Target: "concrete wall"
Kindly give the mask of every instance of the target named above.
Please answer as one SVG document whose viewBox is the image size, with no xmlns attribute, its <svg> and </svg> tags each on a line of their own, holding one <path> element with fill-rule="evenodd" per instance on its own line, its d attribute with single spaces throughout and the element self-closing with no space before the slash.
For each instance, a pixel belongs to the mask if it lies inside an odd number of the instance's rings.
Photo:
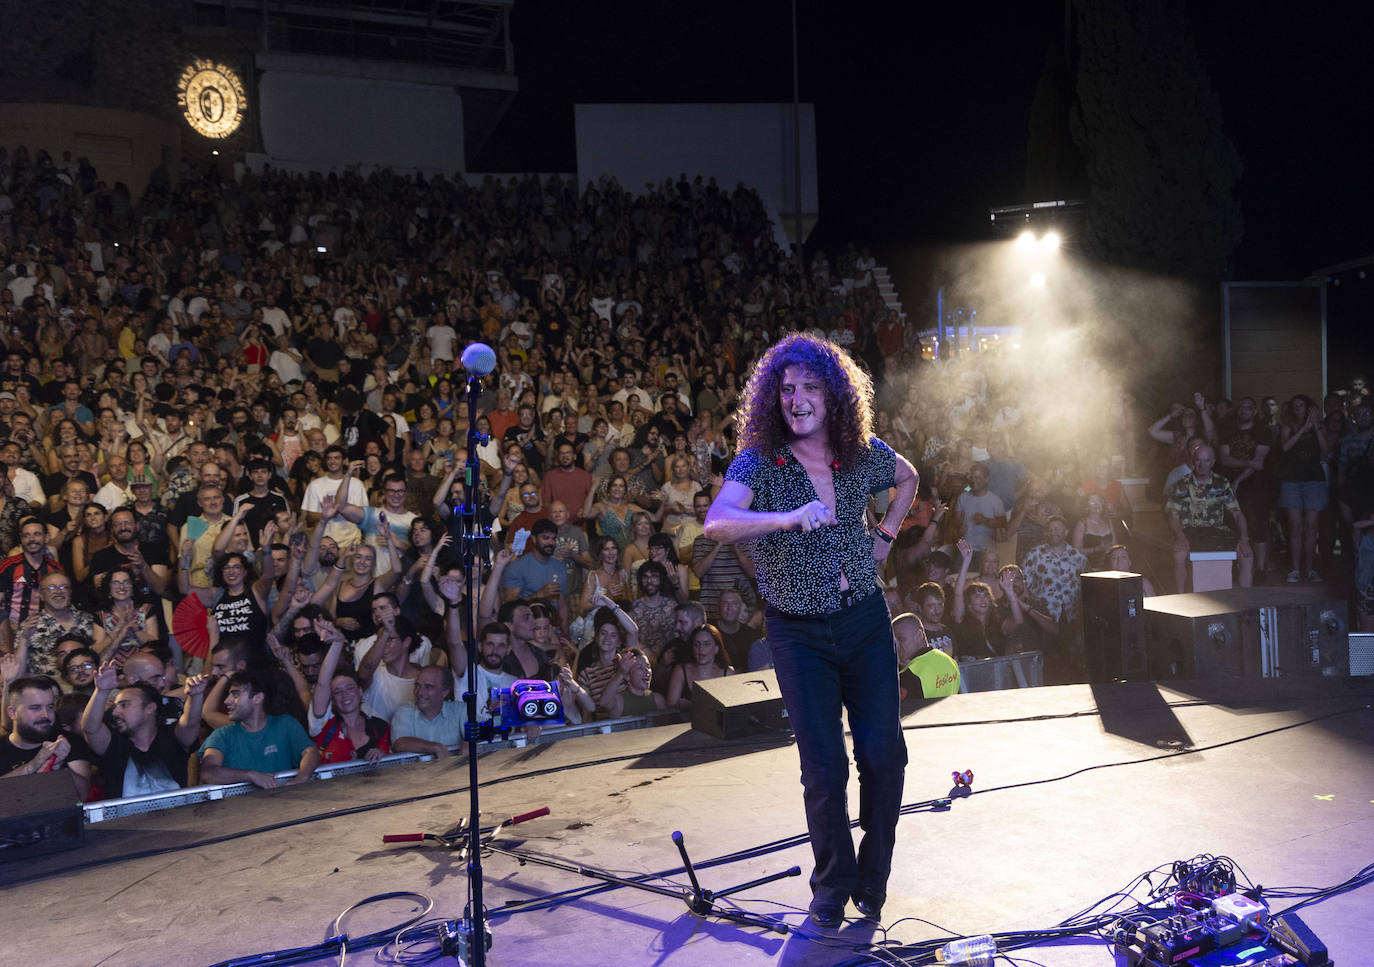
<svg viewBox="0 0 1374 967">
<path fill-rule="evenodd" d="M 581 104 L 575 106 L 578 177 L 583 184 L 605 174 L 613 175 L 627 191 L 642 191 L 645 184 L 688 173 L 690 178 L 715 176 L 720 187 L 728 192 L 739 182 L 756 189 L 770 212 L 782 215 L 786 232 L 792 233 L 795 202 L 793 115 L 792 104 Z M 802 210 L 806 224 L 814 223 L 818 208 L 814 105 L 802 104 L 800 117 Z"/>
<path fill-rule="evenodd" d="M 462 100 L 455 85 L 441 72 L 426 78 L 423 68 L 411 68 L 409 77 L 392 65 L 365 65 L 328 58 L 301 58 L 279 55 L 259 55 L 258 105 L 262 152 L 273 164 L 283 167 L 326 171 L 348 167 L 389 167 L 398 171 L 443 172 L 450 175 L 465 170 Z"/>
<path fill-rule="evenodd" d="M 12 152 L 17 145 L 26 145 L 31 154 L 43 147 L 56 158 L 69 149 L 74 158 L 88 157 L 100 177 L 109 186 L 118 181 L 126 182 L 135 199 L 142 193 L 151 172 L 162 162 L 165 152 L 169 172 L 174 176 L 181 156 L 181 124 L 141 113 L 110 108 L 57 104 L 0 103 L 0 143 Z"/>
<path fill-rule="evenodd" d="M 1229 398 L 1274 396 L 1282 402 L 1297 394 L 1305 394 L 1320 402 L 1326 391 L 1326 342 L 1324 289 L 1319 282 L 1291 283 L 1229 283 L 1223 286 L 1225 333 L 1226 394 Z"/>
</svg>

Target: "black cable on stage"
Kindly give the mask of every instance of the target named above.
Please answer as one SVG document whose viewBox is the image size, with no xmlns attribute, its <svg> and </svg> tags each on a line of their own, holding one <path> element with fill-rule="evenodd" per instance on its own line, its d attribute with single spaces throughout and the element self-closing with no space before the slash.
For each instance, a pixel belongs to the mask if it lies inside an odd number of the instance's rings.
<svg viewBox="0 0 1374 967">
<path fill-rule="evenodd" d="M 424 919 L 434 907 L 434 901 L 427 895 L 411 891 L 396 891 L 371 896 L 352 904 L 338 915 L 329 927 L 328 939 L 316 945 L 248 955 L 219 962 L 211 967 L 264 967 L 303 963 L 339 955 L 341 965 L 349 948 L 364 949 L 385 944 L 411 926 Z M 341 932 L 343 921 L 355 910 L 372 903 L 405 898 L 415 899 L 423 904 L 423 910 L 397 925 L 356 938 L 350 938 Z"/>
</svg>

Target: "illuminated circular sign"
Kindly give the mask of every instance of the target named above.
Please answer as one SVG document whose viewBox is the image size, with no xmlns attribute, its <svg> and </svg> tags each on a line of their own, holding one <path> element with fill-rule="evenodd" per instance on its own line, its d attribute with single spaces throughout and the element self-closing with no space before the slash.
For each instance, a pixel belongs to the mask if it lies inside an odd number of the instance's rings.
<svg viewBox="0 0 1374 967">
<path fill-rule="evenodd" d="M 230 67 L 210 61 L 197 60 L 183 70 L 178 82 L 178 102 L 189 125 L 200 134 L 208 138 L 221 139 L 232 135 L 241 124 L 246 109 L 246 98 L 242 81 Z"/>
</svg>

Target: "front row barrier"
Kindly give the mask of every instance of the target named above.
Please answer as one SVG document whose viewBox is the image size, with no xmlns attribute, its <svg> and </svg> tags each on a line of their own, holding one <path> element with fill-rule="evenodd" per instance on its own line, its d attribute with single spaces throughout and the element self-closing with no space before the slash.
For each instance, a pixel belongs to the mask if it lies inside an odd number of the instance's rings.
<svg viewBox="0 0 1374 967">
<path fill-rule="evenodd" d="M 218 800 L 257 791 L 258 787 L 248 782 L 200 785 L 164 792 L 83 804 L 86 824 Z M 539 742 L 683 722 L 679 712 L 660 712 L 645 716 L 632 716 L 543 729 Z M 316 768 L 311 781 L 323 780 L 405 764 L 432 761 L 434 756 L 418 753 L 394 753 L 382 757 L 375 764 L 362 759 L 324 764 Z M 492 749 L 524 747 L 529 742 L 523 732 L 516 732 L 509 740 L 491 742 L 487 747 Z M 282 782 L 295 776 L 295 769 L 274 774 Z M 450 747 L 452 753 L 460 750 Z"/>
</svg>

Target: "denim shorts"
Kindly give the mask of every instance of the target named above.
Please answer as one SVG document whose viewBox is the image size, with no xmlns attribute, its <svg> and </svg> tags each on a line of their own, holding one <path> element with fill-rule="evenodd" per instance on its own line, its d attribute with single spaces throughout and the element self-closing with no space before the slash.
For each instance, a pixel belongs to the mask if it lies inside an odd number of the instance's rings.
<svg viewBox="0 0 1374 967">
<path fill-rule="evenodd" d="M 1329 503 L 1329 491 L 1326 481 L 1281 482 L 1278 506 L 1285 509 L 1293 509 L 1314 512 L 1325 510 Z"/>
</svg>

